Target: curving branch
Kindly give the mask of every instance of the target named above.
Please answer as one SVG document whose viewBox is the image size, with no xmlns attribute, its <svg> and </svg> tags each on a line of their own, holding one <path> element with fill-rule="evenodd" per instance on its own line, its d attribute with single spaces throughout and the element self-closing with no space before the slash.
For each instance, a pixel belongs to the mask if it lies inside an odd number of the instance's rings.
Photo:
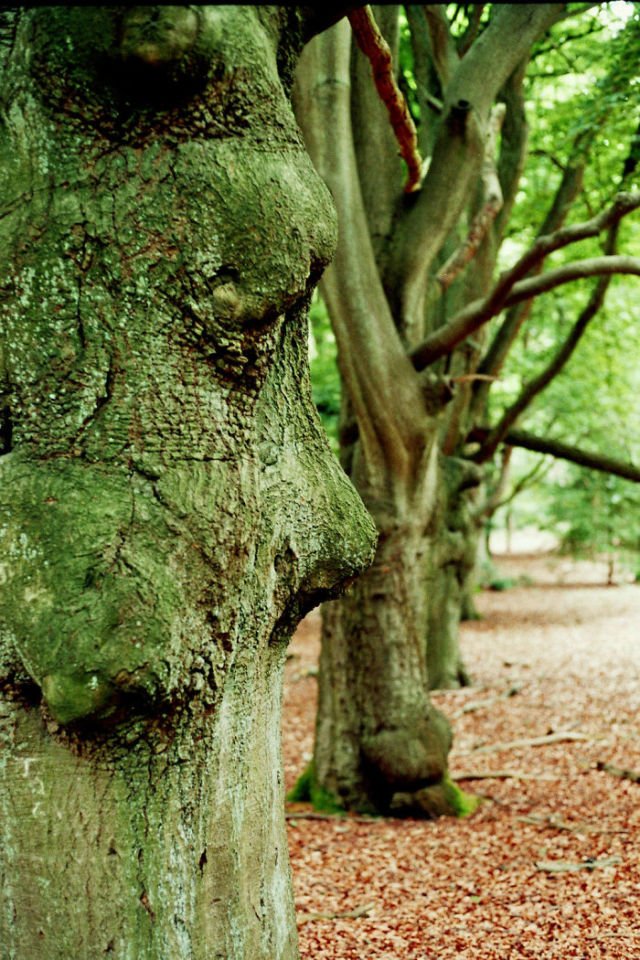
<svg viewBox="0 0 640 960">
<path fill-rule="evenodd" d="M 490 459 L 511 428 L 531 403 L 561 371 L 570 359 L 592 319 L 596 316 L 603 304 L 612 275 L 601 276 L 595 287 L 589 300 L 571 329 L 564 342 L 551 360 L 540 373 L 524 386 L 516 401 L 506 410 L 498 423 L 473 459 L 477 462 L 485 462 Z M 615 250 L 618 224 L 610 230 L 605 253 L 610 254 Z"/>
<path fill-rule="evenodd" d="M 449 352 L 505 308 L 534 297 L 559 285 L 581 278 L 611 273 L 626 273 L 635 274 L 639 273 L 640 259 L 632 257 L 599 257 L 573 262 L 543 274 L 523 279 L 552 252 L 583 239 L 598 236 L 601 231 L 610 227 L 640 206 L 640 192 L 620 194 L 610 208 L 588 221 L 563 228 L 550 235 L 539 237 L 513 267 L 502 274 L 490 294 L 469 304 L 446 324 L 431 335 L 410 354 L 416 370 L 421 370 Z"/>
<path fill-rule="evenodd" d="M 542 237 L 558 230 L 563 224 L 570 208 L 582 189 L 585 164 L 584 158 L 578 163 L 566 168 L 556 193 L 551 207 L 537 236 Z M 506 357 L 522 325 L 528 317 L 531 307 L 530 303 L 509 311 L 503 323 L 495 335 L 479 368 L 479 372 L 494 376 L 499 373 Z M 540 269 L 542 261 L 534 268 Z"/>
<path fill-rule="evenodd" d="M 358 46 L 369 60 L 371 65 L 375 84 L 381 99 L 387 108 L 392 127 L 400 148 L 400 152 L 407 165 L 408 171 L 408 178 L 405 188 L 405 193 L 412 193 L 420 189 L 423 167 L 423 163 L 418 148 L 417 132 L 404 97 L 397 84 L 395 79 L 390 49 L 377 25 L 370 7 L 366 6 L 351 11 L 348 15 Z"/>
<path fill-rule="evenodd" d="M 332 193 L 339 215 L 338 245 L 335 258 L 322 279 L 322 294 L 328 306 L 338 346 L 338 357 L 342 378 L 349 396 L 367 462 L 391 463 L 401 479 L 411 471 L 414 458 L 422 455 L 415 438 L 423 434 L 424 404 L 419 379 L 415 375 L 395 325 L 378 272 L 361 193 L 351 127 L 350 85 L 351 32 L 346 22 L 320 35 L 307 45 L 300 60 L 294 92 L 295 110 L 314 164 Z M 389 405 L 389 395 L 397 400 Z"/>
<path fill-rule="evenodd" d="M 611 474 L 640 484 L 640 466 L 618 460 L 596 452 L 590 452 L 563 442 L 537 436 L 528 432 L 520 430 L 510 430 L 503 440 L 507 444 L 568 461 L 587 468 Z M 489 433 L 489 428 L 476 427 L 470 433 L 467 442 L 484 442 Z"/>
</svg>

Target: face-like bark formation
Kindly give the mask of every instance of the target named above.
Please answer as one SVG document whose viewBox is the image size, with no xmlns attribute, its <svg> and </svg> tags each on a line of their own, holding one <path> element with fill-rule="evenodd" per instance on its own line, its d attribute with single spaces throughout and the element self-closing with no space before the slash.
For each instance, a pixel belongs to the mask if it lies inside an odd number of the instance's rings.
<svg viewBox="0 0 640 960">
<path fill-rule="evenodd" d="M 284 643 L 300 615 L 358 572 L 369 559 L 374 532 L 360 502 L 330 454 L 310 400 L 306 351 L 308 298 L 335 245 L 335 217 L 329 195 L 308 160 L 279 75 L 297 51 L 283 31 L 287 14 L 278 8 L 222 7 L 50 8 L 4 14 L 2 164 L 0 383 L 4 449 L 0 462 L 0 663 L 3 681 L 3 848 L 3 941 L 11 957 L 115 956 L 125 958 L 294 957 L 295 950 L 281 809 L 279 762 L 279 689 Z M 68 878 L 62 891 L 55 884 L 57 868 Z M 42 878 L 34 894 L 34 861 Z"/>
</svg>

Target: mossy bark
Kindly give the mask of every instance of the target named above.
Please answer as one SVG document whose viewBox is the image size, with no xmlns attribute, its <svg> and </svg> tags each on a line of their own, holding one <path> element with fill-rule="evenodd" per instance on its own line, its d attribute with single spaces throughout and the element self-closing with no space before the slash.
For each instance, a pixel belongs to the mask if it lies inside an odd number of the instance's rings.
<svg viewBox="0 0 640 960">
<path fill-rule="evenodd" d="M 221 7 L 51 8 L 18 9 L 0 16 L 3 118 L 0 134 L 1 271 L 0 366 L 3 454 L 0 458 L 0 817 L 2 826 L 0 939 L 6 960 L 62 960 L 111 956 L 120 960 L 292 960 L 297 952 L 284 828 L 279 733 L 281 675 L 287 640 L 300 615 L 353 578 L 370 559 L 374 532 L 363 506 L 332 457 L 312 405 L 307 374 L 307 302 L 335 243 L 335 216 L 328 193 L 307 158 L 282 84 L 300 46 L 284 8 Z"/>
</svg>

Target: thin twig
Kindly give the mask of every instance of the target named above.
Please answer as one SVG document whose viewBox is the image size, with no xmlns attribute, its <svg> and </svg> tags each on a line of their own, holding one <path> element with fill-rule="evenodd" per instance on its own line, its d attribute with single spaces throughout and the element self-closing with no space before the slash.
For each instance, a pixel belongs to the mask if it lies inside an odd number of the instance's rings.
<svg viewBox="0 0 640 960">
<path fill-rule="evenodd" d="M 478 753 L 482 753 L 502 751 L 526 747 L 533 747 L 544 746 L 564 742 L 589 741 L 591 738 L 585 734 L 568 731 L 562 731 L 535 738 L 527 738 L 506 742 L 501 742 L 487 745 L 474 748 L 473 752 Z"/>
<path fill-rule="evenodd" d="M 404 189 L 407 194 L 419 190 L 423 173 L 423 163 L 418 147 L 417 132 L 405 99 L 395 80 L 390 48 L 379 30 L 369 5 L 352 11 L 347 15 L 359 47 L 370 62 L 377 91 L 389 114 L 392 127 L 400 148 L 400 152 L 408 167 L 408 179 Z"/>
<path fill-rule="evenodd" d="M 453 781 L 497 779 L 510 779 L 540 781 L 554 781 L 560 779 L 559 774 L 558 776 L 543 774 L 533 774 L 510 770 L 498 770 L 494 771 L 464 771 L 457 773 L 451 773 L 450 776 Z"/>
<path fill-rule="evenodd" d="M 374 817 L 353 816 L 346 813 L 325 814 L 314 812 L 303 812 L 287 811 L 285 814 L 285 819 L 293 821 L 303 819 L 325 821 L 333 821 L 347 823 L 365 823 L 369 824 L 379 822 L 384 818 L 378 816 Z"/>
<path fill-rule="evenodd" d="M 629 831 L 625 829 L 613 829 L 603 828 L 587 824 L 570 824 L 551 814 L 543 817 L 534 815 L 517 817 L 516 819 L 520 822 L 537 825 L 547 826 L 559 830 L 563 830 L 576 833 L 615 834 L 627 834 Z"/>
<path fill-rule="evenodd" d="M 620 768 L 611 764 L 600 761 L 598 761 L 596 765 L 597 770 L 606 772 L 621 779 L 628 780 L 635 783 L 640 783 L 640 773 L 629 769 Z"/>
<path fill-rule="evenodd" d="M 584 861 L 580 862 L 576 862 L 557 860 L 535 862 L 536 870 L 554 873 L 567 872 L 574 872 L 582 870 L 587 870 L 592 871 L 598 868 L 604 868 L 616 865 L 622 862 L 620 857 L 616 856 L 598 859 L 588 858 Z"/>
<path fill-rule="evenodd" d="M 370 902 L 348 911 L 342 911 L 322 913 L 313 913 L 301 914 L 297 916 L 297 924 L 299 926 L 305 923 L 321 920 L 346 919 L 356 919 L 367 916 L 375 907 L 375 902 Z"/>
</svg>

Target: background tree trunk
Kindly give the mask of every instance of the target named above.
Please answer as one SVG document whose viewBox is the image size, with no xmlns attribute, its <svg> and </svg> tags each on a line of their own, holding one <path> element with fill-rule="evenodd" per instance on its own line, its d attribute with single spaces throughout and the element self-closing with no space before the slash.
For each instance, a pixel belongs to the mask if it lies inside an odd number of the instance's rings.
<svg viewBox="0 0 640 960">
<path fill-rule="evenodd" d="M 387 812 L 393 808 L 396 794 L 412 794 L 419 790 L 428 813 L 428 788 L 441 784 L 447 773 L 446 759 L 451 740 L 447 721 L 429 703 L 424 644 L 428 616 L 427 599 L 423 586 L 424 567 L 431 544 L 425 532 L 433 506 L 433 476 L 436 464 L 434 456 L 414 495 L 407 503 L 407 517 L 398 516 L 394 523 L 378 505 L 367 499 L 369 509 L 377 524 L 379 539 L 374 563 L 340 602 L 324 605 L 318 715 L 314 761 L 316 782 L 349 809 Z"/>
<path fill-rule="evenodd" d="M 246 7 L 52 8 L 5 12 L 0 21 L 5 119 L 0 132 L 2 295 L 0 368 L 7 429 L 0 465 L 0 818 L 2 827 L 0 940 L 7 960 L 62 960 L 113 956 L 119 960 L 293 960 L 297 953 L 284 826 L 279 737 L 281 675 L 287 639 L 301 615 L 355 576 L 370 559 L 374 530 L 363 506 L 331 455 L 311 401 L 307 370 L 307 301 L 335 243 L 335 217 L 329 197 L 306 156 L 281 81 L 301 45 L 300 12 Z"/>
</svg>

